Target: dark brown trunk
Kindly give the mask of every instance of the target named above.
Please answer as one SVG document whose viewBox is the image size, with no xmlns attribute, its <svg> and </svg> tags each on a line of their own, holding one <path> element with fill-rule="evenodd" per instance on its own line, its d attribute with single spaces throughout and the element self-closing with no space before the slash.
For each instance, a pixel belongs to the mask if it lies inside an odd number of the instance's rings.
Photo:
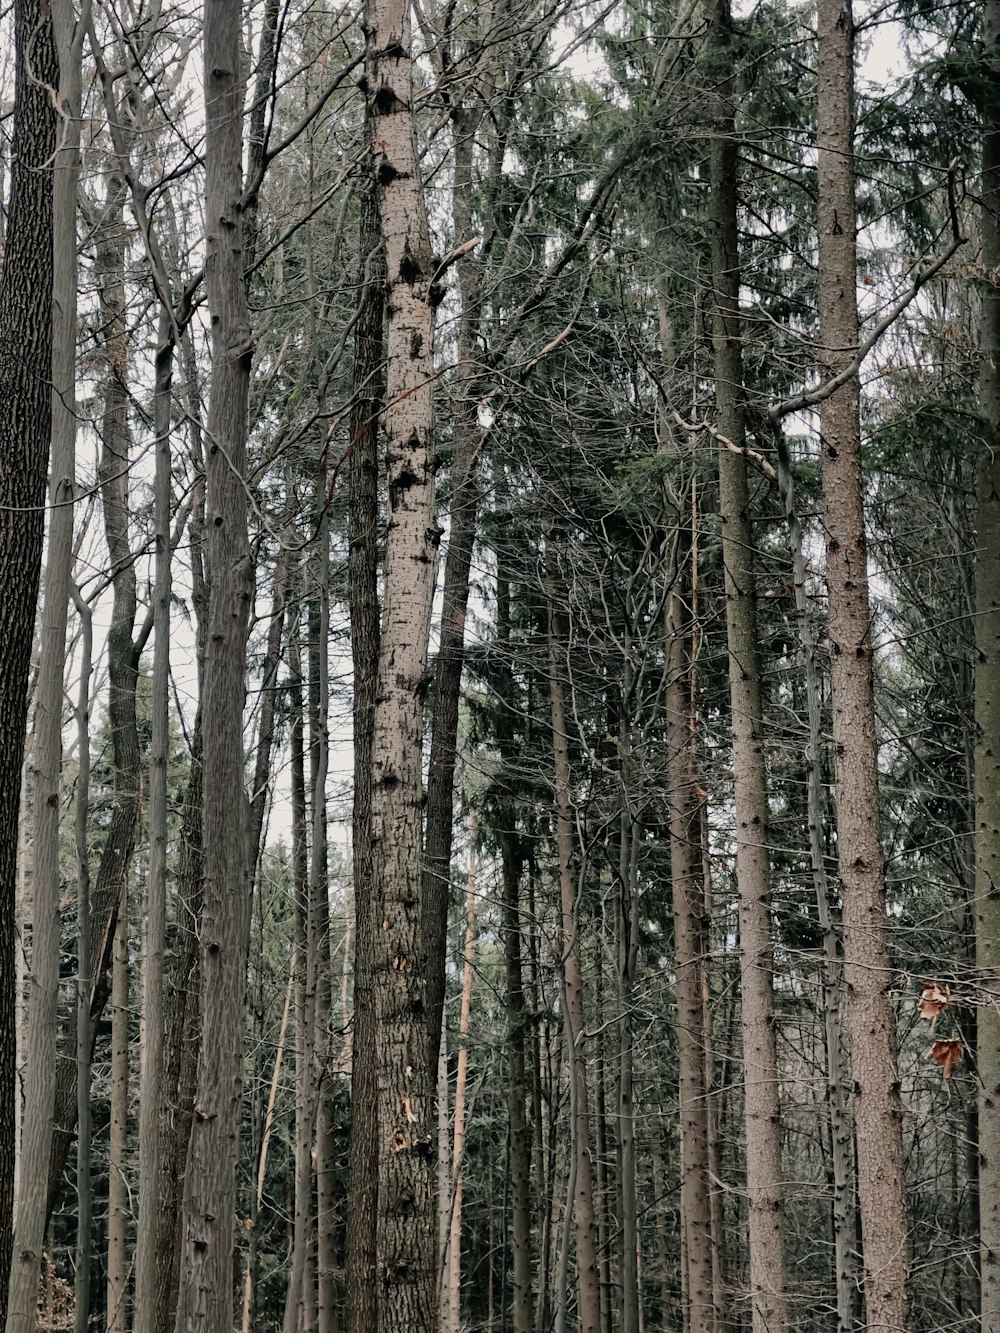
<svg viewBox="0 0 1000 1333">
<path fill-rule="evenodd" d="M 385 265 L 373 183 L 363 195 L 359 238 L 362 296 L 355 333 L 354 401 L 351 416 L 350 506 L 348 515 L 350 608 L 353 673 L 354 798 L 352 828 L 355 926 L 354 999 L 351 1070 L 352 1111 L 349 1162 L 346 1292 L 348 1333 L 373 1333 L 377 1318 L 376 1258 L 377 1134 L 374 1005 L 371 970 L 379 935 L 372 892 L 372 747 L 380 636 L 380 613 L 378 593 L 378 425 L 382 399 L 382 377 Z"/>
</svg>

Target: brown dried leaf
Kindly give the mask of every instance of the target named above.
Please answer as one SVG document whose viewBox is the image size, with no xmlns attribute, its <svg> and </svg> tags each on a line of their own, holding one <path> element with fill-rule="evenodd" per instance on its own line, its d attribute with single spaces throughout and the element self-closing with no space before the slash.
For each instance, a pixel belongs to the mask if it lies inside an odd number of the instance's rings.
<svg viewBox="0 0 1000 1333">
<path fill-rule="evenodd" d="M 950 1005 L 950 991 L 946 984 L 934 982 L 924 982 L 922 986 L 922 993 L 919 1008 L 920 1017 L 933 1021 Z"/>
<path fill-rule="evenodd" d="M 926 1053 L 926 1058 L 938 1063 L 941 1067 L 944 1081 L 949 1079 L 956 1064 L 960 1062 L 962 1055 L 961 1043 L 959 1039 L 936 1039 Z"/>
</svg>

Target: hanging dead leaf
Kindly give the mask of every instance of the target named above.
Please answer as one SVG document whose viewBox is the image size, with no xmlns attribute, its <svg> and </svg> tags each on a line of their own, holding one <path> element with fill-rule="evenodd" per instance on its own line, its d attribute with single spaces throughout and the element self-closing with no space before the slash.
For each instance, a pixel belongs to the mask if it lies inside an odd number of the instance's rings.
<svg viewBox="0 0 1000 1333">
<path fill-rule="evenodd" d="M 955 1065 L 960 1062 L 962 1055 L 961 1043 L 959 1039 L 937 1039 L 932 1044 L 924 1057 L 939 1064 L 942 1070 L 943 1079 L 948 1080 L 951 1076 Z"/>
<path fill-rule="evenodd" d="M 950 1005 L 950 991 L 946 984 L 934 982 L 923 982 L 922 987 L 922 993 L 919 1008 L 920 1017 L 933 1021 Z"/>
</svg>

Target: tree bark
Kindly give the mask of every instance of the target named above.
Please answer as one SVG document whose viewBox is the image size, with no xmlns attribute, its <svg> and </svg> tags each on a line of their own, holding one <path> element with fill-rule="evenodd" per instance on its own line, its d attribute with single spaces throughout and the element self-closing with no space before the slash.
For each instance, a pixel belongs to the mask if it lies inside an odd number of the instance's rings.
<svg viewBox="0 0 1000 1333">
<path fill-rule="evenodd" d="M 15 997 L 15 917 L 19 812 L 27 705 L 27 688 L 41 560 L 51 420 L 53 252 L 53 174 L 46 166 L 55 149 L 57 118 L 50 91 L 59 83 L 54 37 L 48 6 L 31 0 L 19 0 L 15 7 L 15 108 L 3 270 L 0 279 L 0 563 L 0 661 L 4 662 L 0 688 L 0 873 L 0 1312 L 6 1325 L 12 1248 L 16 1078 Z"/>
<path fill-rule="evenodd" d="M 453 1171 L 451 1208 L 447 1271 L 447 1314 L 441 1325 L 449 1333 L 459 1333 L 461 1325 L 460 1310 L 462 1263 L 461 1242 L 467 1081 L 468 1077 L 468 1045 L 475 947 L 475 908 L 477 877 L 477 855 L 478 821 L 474 811 L 470 823 L 470 847 L 467 892 L 467 913 L 463 955 L 463 976 L 458 1039 L 452 1155 Z"/>
<path fill-rule="evenodd" d="M 563 1019 L 571 1093 L 571 1162 L 567 1206 L 571 1209 L 576 1249 L 579 1324 L 582 1333 L 600 1333 L 600 1309 L 593 1202 L 585 1041 L 585 1016 L 575 866 L 573 816 L 570 789 L 570 765 L 566 707 L 568 634 L 558 559 L 551 535 L 547 544 L 545 590 L 548 613 L 548 659 L 557 845 L 558 849 L 561 914 L 560 956 L 562 968 Z M 557 1296 L 564 1330 L 567 1293 L 561 1276 Z"/>
<path fill-rule="evenodd" d="M 239 0 L 206 0 L 204 30 L 206 268 L 206 291 L 212 319 L 212 379 L 207 423 L 206 496 L 206 568 L 209 596 L 203 703 L 204 849 L 204 901 L 201 925 L 201 1034 L 195 1106 L 185 1176 L 181 1273 L 175 1326 L 177 1333 L 225 1333 L 233 1321 L 233 1233 L 243 1057 L 244 1003 L 251 898 L 248 807 L 244 791 L 242 743 L 246 644 L 253 580 L 247 535 L 246 448 L 250 370 L 253 350 L 244 282 L 241 205 L 243 85 Z"/>
<path fill-rule="evenodd" d="M 895 1012 L 889 995 L 892 980 L 886 946 L 884 866 L 881 846 L 872 653 L 859 420 L 859 379 L 855 375 L 821 403 L 820 436 L 826 543 L 839 865 L 843 898 L 844 960 L 858 1158 L 858 1187 L 864 1259 L 864 1285 L 868 1326 L 897 1332 L 908 1328 L 908 1250 Z M 858 345 L 854 171 L 854 27 L 850 0 L 820 0 L 818 15 L 818 135 L 820 361 L 823 372 L 831 378 L 850 364 Z"/>
<path fill-rule="evenodd" d="M 32 941 L 20 1179 L 6 1327 L 9 1333 L 34 1333 L 46 1219 L 47 1183 L 55 1099 L 56 1045 L 60 944 L 60 822 L 62 786 L 62 736 L 65 650 L 72 567 L 76 421 L 75 400 L 77 314 L 76 193 L 79 170 L 80 61 L 70 0 L 62 0 L 53 7 L 53 28 L 60 59 L 59 101 L 68 124 L 53 164 L 52 384 L 50 506 L 36 699 L 34 754 L 34 844 Z"/>
<path fill-rule="evenodd" d="M 768 793 L 764 750 L 760 654 L 758 643 L 754 548 L 745 454 L 721 445 L 718 455 L 733 751 L 736 870 L 739 897 L 741 1005 L 744 1081 L 750 1294 L 753 1333 L 777 1333 L 788 1325 L 783 1238 L 780 1089 L 775 1036 Z M 712 247 L 714 367 L 718 431 L 739 451 L 745 447 L 740 271 L 737 223 L 738 156 L 736 138 L 731 14 L 728 0 L 714 0 L 711 12 L 712 72 L 717 80 L 717 122 L 711 148 L 713 207 Z"/>
<path fill-rule="evenodd" d="M 1000 326 L 1000 20 L 999 0 L 984 0 L 984 130 L 981 199 L 982 258 L 980 408 L 987 444 L 979 471 L 977 512 L 975 713 L 977 740 L 975 751 L 975 909 L 977 974 L 986 999 L 977 1010 L 977 1059 L 979 1078 L 979 1212 L 982 1333 L 1000 1333 L 1000 689 L 1000 508 Z"/>
<path fill-rule="evenodd" d="M 381 412 L 385 268 L 374 179 L 363 192 L 359 233 L 361 301 L 355 333 L 354 400 L 351 416 L 350 503 L 348 517 L 350 607 L 353 678 L 354 799 L 352 821 L 353 875 L 356 926 L 351 1081 L 352 1115 L 349 1154 L 348 1218 L 346 1260 L 347 1333 L 371 1333 L 377 1323 L 376 1240 L 376 1204 L 378 1183 L 375 1030 L 373 968 L 379 933 L 373 896 L 372 799 L 372 748 L 380 637 L 378 585 L 378 421 Z"/>
<path fill-rule="evenodd" d="M 77 1039 L 77 1101 L 78 1129 L 76 1166 L 78 1211 L 75 1261 L 75 1333 L 88 1333 L 90 1325 L 93 1205 L 92 1156 L 90 990 L 91 978 L 89 927 L 90 905 L 90 855 L 89 836 L 91 755 L 89 734 L 93 639 L 91 611 L 75 590 L 74 598 L 81 622 L 79 691 L 76 710 L 78 759 L 76 794 L 75 838 L 77 870 L 77 982 L 76 997 Z"/>
<path fill-rule="evenodd" d="M 437 541 L 431 448 L 433 361 L 433 316 L 431 286 L 434 274 L 413 124 L 410 7 L 404 0 L 374 0 L 372 8 L 372 88 L 370 106 L 380 217 L 386 253 L 388 330 L 386 404 L 382 414 L 387 448 L 389 519 L 384 578 L 385 597 L 372 746 L 373 791 L 371 821 L 373 903 L 381 929 L 371 969 L 376 1015 L 378 1183 L 376 1245 L 379 1333 L 436 1326 L 433 1090 L 427 1065 L 426 969 L 421 924 L 422 718 Z"/>
</svg>

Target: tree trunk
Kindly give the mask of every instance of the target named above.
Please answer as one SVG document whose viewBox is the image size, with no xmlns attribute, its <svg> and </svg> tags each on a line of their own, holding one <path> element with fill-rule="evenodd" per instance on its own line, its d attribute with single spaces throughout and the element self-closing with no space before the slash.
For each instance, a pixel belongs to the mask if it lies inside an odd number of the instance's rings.
<svg viewBox="0 0 1000 1333">
<path fill-rule="evenodd" d="M 844 959 L 857 1141 L 859 1194 L 868 1326 L 894 1332 L 908 1328 L 907 1234 L 895 1013 L 888 993 L 892 980 L 886 946 L 884 869 L 881 845 L 871 637 L 861 463 L 858 376 L 853 377 L 823 401 L 819 415 L 826 541 L 839 865 L 843 897 Z M 831 378 L 850 364 L 858 345 L 854 171 L 854 28 L 850 0 L 821 0 L 818 12 L 818 130 L 820 365 Z"/>
<path fill-rule="evenodd" d="M 350 612 L 353 678 L 354 801 L 352 819 L 353 875 L 356 925 L 351 1083 L 352 1113 L 349 1155 L 348 1218 L 346 1258 L 347 1333 L 369 1333 L 377 1327 L 376 1257 L 377 1127 L 373 969 L 379 931 L 373 894 L 373 849 L 371 840 L 372 748 L 380 637 L 378 586 L 378 424 L 381 411 L 385 266 L 374 178 L 363 191 L 359 232 L 361 300 L 355 332 L 354 401 L 351 418 L 350 503 L 348 516 Z"/>
<path fill-rule="evenodd" d="M 206 494 L 206 568 L 209 596 L 203 703 L 204 846 L 204 902 L 201 926 L 201 1034 L 195 1106 L 185 1176 L 181 1273 L 176 1318 L 176 1333 L 224 1333 L 233 1320 L 233 1233 L 243 1057 L 244 1002 L 251 899 L 248 809 L 243 786 L 243 718 L 246 643 L 253 577 L 246 527 L 246 442 L 250 369 L 253 351 L 245 291 L 241 217 L 243 92 L 240 7 L 237 0 L 206 0 L 204 28 L 206 270 L 206 291 L 212 318 L 212 378 L 207 425 Z"/>
<path fill-rule="evenodd" d="M 452 1156 L 453 1174 L 447 1273 L 447 1314 L 441 1325 L 448 1333 L 461 1333 L 460 1307 L 462 1263 L 461 1241 L 467 1077 L 468 1073 L 468 1040 L 471 1006 L 475 944 L 475 908 L 477 873 L 477 853 L 478 821 L 474 811 L 470 823 L 470 846 L 467 893 L 467 918 L 463 957 L 463 978 L 458 1038 L 459 1042 L 457 1059 Z"/>
<path fill-rule="evenodd" d="M 15 999 L 15 918 L 19 811 L 27 704 L 27 684 L 41 562 L 51 419 L 51 371 L 53 344 L 53 173 L 45 168 L 56 147 L 56 113 L 49 90 L 59 83 L 53 29 L 48 7 L 33 0 L 19 0 L 15 6 L 15 97 L 10 190 L 0 291 L 0 467 L 0 645 L 0 809 L 3 821 L 0 831 L 0 1312 L 6 1325 L 12 1246 L 16 1076 Z"/>
<path fill-rule="evenodd" d="M 155 370 L 154 419 L 156 434 L 154 517 L 156 550 L 153 598 L 154 650 L 151 695 L 151 742 L 148 795 L 149 862 L 143 960 L 143 1051 L 140 1075 L 139 1179 L 139 1207 L 135 1259 L 134 1333 L 156 1333 L 156 1272 L 160 1210 L 160 1130 L 164 1058 L 163 974 L 166 918 L 168 811 L 167 774 L 169 759 L 169 663 L 171 579 L 171 543 L 170 539 L 171 477 L 170 421 L 172 364 L 174 340 L 169 312 L 161 309 Z"/>
<path fill-rule="evenodd" d="M 741 1002 L 752 1333 L 777 1333 L 788 1326 L 783 1239 L 780 1088 L 775 1039 L 768 795 L 764 749 L 754 550 L 745 454 L 721 445 L 718 457 L 733 749 L 737 881 L 739 893 Z M 713 338 L 718 431 L 738 450 L 745 448 L 740 272 L 737 224 L 737 154 L 730 0 L 714 0 L 712 10 L 713 74 L 719 77 L 716 134 L 710 147 L 713 203 L 712 258 L 714 299 Z"/>
<path fill-rule="evenodd" d="M 477 471 L 483 438 L 478 422 L 475 357 L 478 287 L 475 265 L 468 259 L 459 266 L 461 307 L 458 332 L 457 399 L 454 410 L 455 447 L 448 542 L 445 564 L 439 646 L 435 668 L 424 843 L 424 924 L 428 962 L 428 996 L 429 1068 L 435 1071 L 444 997 L 451 860 L 454 820 L 454 780 L 470 569 L 477 528 L 478 496 Z M 470 239 L 472 231 L 474 129 L 460 108 L 452 114 L 454 141 L 453 231 L 456 246 Z"/>
<path fill-rule="evenodd" d="M 108 1226 L 107 1288 L 107 1333 L 125 1333 L 128 1321 L 126 1309 L 128 1268 L 126 1242 L 129 1211 L 129 1197 L 126 1173 L 129 1065 L 128 1054 L 128 1013 L 129 1003 L 127 901 L 122 896 L 113 943 L 111 1007 L 112 1011 Z"/>
<path fill-rule="evenodd" d="M 982 1333 L 1000 1333 L 1000 1002 L 1000 689 L 1000 510 L 1000 306 L 1000 90 L 1000 1 L 984 0 L 984 130 L 981 196 L 982 262 L 983 267 L 980 384 L 980 408 L 987 444 L 980 467 L 977 510 L 975 719 L 977 736 L 975 755 L 975 904 L 977 973 L 987 1000 L 977 1010 L 977 1058 L 979 1078 L 979 1207 Z"/>
<path fill-rule="evenodd" d="M 573 815 L 570 792 L 570 765 L 566 705 L 568 635 L 557 553 L 549 537 L 546 561 L 545 595 L 548 606 L 548 657 L 554 780 L 556 834 L 558 850 L 561 911 L 560 955 L 562 966 L 563 1016 L 571 1096 L 571 1160 L 567 1207 L 571 1210 L 576 1247 L 579 1321 L 581 1333 L 600 1333 L 600 1311 L 593 1200 L 585 1046 L 585 1017 L 575 869 Z M 564 1329 L 567 1295 L 564 1282 L 560 1279 L 559 1301 Z"/>
<path fill-rule="evenodd" d="M 69 126 L 54 162 L 51 459 L 49 498 L 52 507 L 47 544 L 35 717 L 34 762 L 34 844 L 32 941 L 20 1179 L 7 1316 L 7 1333 L 34 1333 L 46 1215 L 47 1185 L 55 1096 L 57 1010 L 59 985 L 61 872 L 59 848 L 62 776 L 62 737 L 65 649 L 72 567 L 76 421 L 75 404 L 77 315 L 76 194 L 79 171 L 80 61 L 69 0 L 63 0 L 52 10 L 56 44 L 61 58 L 60 102 Z"/>
<path fill-rule="evenodd" d="M 91 1086 L 91 1036 L 89 1015 L 91 980 L 89 927 L 90 905 L 90 855 L 89 836 L 91 755 L 89 735 L 93 637 L 90 609 L 75 590 L 74 598 L 81 622 L 79 691 L 76 711 L 78 759 L 75 830 L 77 873 L 77 980 L 76 1003 L 77 1027 L 77 1086 L 78 1132 L 76 1165 L 78 1214 L 75 1261 L 75 1333 L 87 1333 L 90 1327 L 93 1199 L 91 1151 L 92 1145 Z"/>
<path fill-rule="evenodd" d="M 436 1327 L 433 1091 L 427 1066 L 426 979 L 421 923 L 422 718 L 437 539 L 431 447 L 433 361 L 432 256 L 428 234 L 413 121 L 410 6 L 400 0 L 373 0 L 371 118 L 381 223 L 386 252 L 388 325 L 386 405 L 382 414 L 387 446 L 389 514 L 384 580 L 385 597 L 372 746 L 372 896 L 380 932 L 371 966 L 376 1020 L 378 1198 L 376 1240 L 379 1333 Z"/>
</svg>

